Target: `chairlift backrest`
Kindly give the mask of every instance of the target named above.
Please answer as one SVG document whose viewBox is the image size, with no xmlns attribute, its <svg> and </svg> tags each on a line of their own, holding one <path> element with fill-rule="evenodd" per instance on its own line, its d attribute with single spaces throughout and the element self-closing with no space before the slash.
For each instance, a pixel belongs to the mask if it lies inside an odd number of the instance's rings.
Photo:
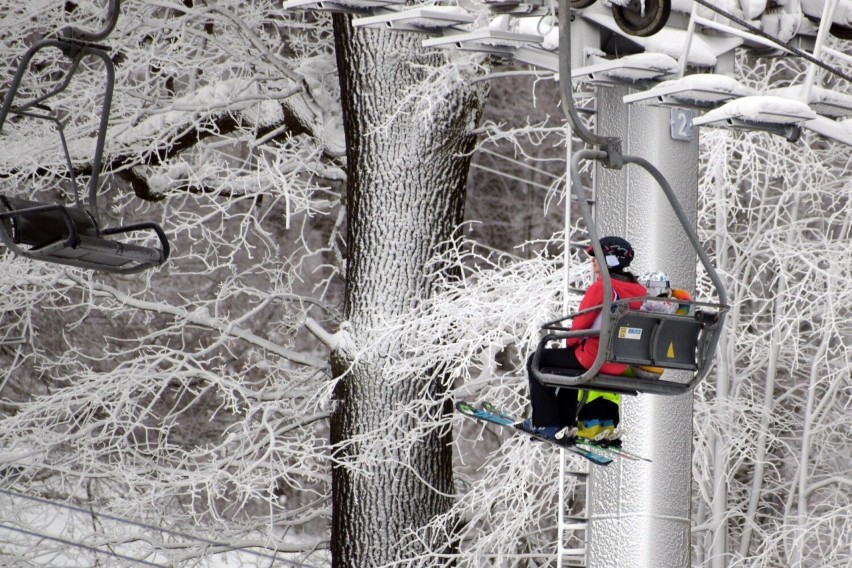
<svg viewBox="0 0 852 568">
<path fill-rule="evenodd" d="M 695 301 L 700 308 L 688 315 L 659 313 L 628 309 L 626 305 L 629 299 L 617 303 L 612 325 L 612 332 L 605 336 L 600 330 L 571 332 L 568 321 L 579 315 L 575 313 L 542 326 L 548 333 L 540 342 L 533 356 L 531 368 L 533 376 L 545 385 L 576 389 L 591 388 L 595 390 L 631 394 L 642 392 L 666 395 L 680 394 L 692 389 L 709 371 L 721 328 L 721 311 L 716 311 L 719 305 Z M 603 361 L 622 363 L 631 366 L 630 374 L 619 376 L 556 367 L 541 363 L 548 358 L 542 356 L 554 341 L 560 342 L 568 337 L 599 335 L 601 339 L 599 352 Z M 663 380 L 655 373 L 645 371 L 641 377 L 634 374 L 645 367 L 636 366 L 646 366 L 663 370 L 687 371 L 692 373 L 690 380 L 686 383 Z"/>
<path fill-rule="evenodd" d="M 30 211 L 24 215 L 11 215 L 1 218 L 3 231 L 10 236 L 14 245 L 24 245 L 36 249 L 44 247 L 59 240 L 67 239 L 70 234 L 96 237 L 98 233 L 97 225 L 93 217 L 85 210 L 51 205 L 45 205 L 29 200 L 8 197 L 0 195 L 0 212 Z"/>
<path fill-rule="evenodd" d="M 617 362 L 691 371 L 698 371 L 705 354 L 700 352 L 701 336 L 708 326 L 708 321 L 691 316 L 657 313 L 631 310 L 619 316 L 615 321 L 608 348 L 607 360 Z"/>
</svg>

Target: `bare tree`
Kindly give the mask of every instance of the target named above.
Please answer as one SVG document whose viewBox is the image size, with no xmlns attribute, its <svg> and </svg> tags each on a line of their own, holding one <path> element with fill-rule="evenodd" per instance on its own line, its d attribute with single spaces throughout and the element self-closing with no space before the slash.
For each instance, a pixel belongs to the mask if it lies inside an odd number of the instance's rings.
<svg viewBox="0 0 852 568">
<path fill-rule="evenodd" d="M 483 87 L 471 87 L 469 79 L 477 72 L 473 58 L 465 57 L 448 66 L 442 54 L 423 54 L 416 35 L 352 29 L 346 16 L 335 16 L 335 39 L 347 140 L 347 256 L 344 322 L 330 343 L 337 407 L 332 422 L 332 443 L 334 447 L 332 549 L 334 567 L 380 566 L 396 559 L 430 552 L 429 547 L 397 548 L 405 532 L 424 525 L 449 508 L 452 485 L 450 429 L 431 429 L 413 438 L 418 423 L 437 419 L 446 411 L 443 381 L 401 373 L 392 363 L 401 339 L 385 329 L 387 320 L 408 315 L 431 296 L 434 278 L 427 264 L 461 222 L 468 166 L 484 92 Z M 394 418 L 414 400 L 427 401 L 418 412 Z"/>
<path fill-rule="evenodd" d="M 228 543 L 228 547 L 262 547 L 281 555 L 320 563 L 328 544 L 327 525 L 331 515 L 328 440 L 331 389 L 325 353 L 303 326 L 307 316 L 320 323 L 338 322 L 342 286 L 344 214 L 340 197 L 346 177 L 330 28 L 284 13 L 270 3 L 127 2 L 110 38 L 117 77 L 100 202 L 104 223 L 144 219 L 160 221 L 172 241 L 173 257 L 164 268 L 133 277 L 111 277 L 2 257 L 4 335 L 24 335 L 27 344 L 3 347 L 2 436 L 4 476 L 19 492 L 92 508 L 92 524 L 68 523 L 63 534 L 157 561 L 188 562 L 222 550 L 199 540 L 175 539 L 158 529 L 177 530 Z M 29 130 L 9 122 L 3 133 L 4 193 L 49 202 L 68 202 L 67 180 L 53 130 Z M 3 9 L 4 60 L 14 62 L 31 42 L 68 24 L 97 30 L 104 13 L 101 2 L 66 3 L 64 12 L 47 0 Z M 66 131 L 76 172 L 84 181 L 91 168 L 90 135 L 94 128 L 102 70 L 87 62 L 68 90 L 50 103 L 78 117 Z M 24 95 L 48 86 L 59 57 L 35 62 Z M 33 502 L 11 497 L 4 507 L 15 527 L 31 527 Z M 21 547 L 18 561 L 39 563 L 65 549 L 46 540 L 41 547 Z M 105 520 L 109 513 L 158 527 L 146 529 Z"/>
<path fill-rule="evenodd" d="M 715 382 L 705 383 L 697 398 L 695 427 L 698 443 L 693 470 L 698 488 L 696 504 L 696 553 L 699 561 L 708 565 L 745 566 L 801 565 L 841 566 L 849 563 L 849 502 L 850 463 L 839 456 L 849 451 L 848 391 L 850 371 L 849 282 L 850 232 L 848 162 L 844 147 L 809 136 L 793 145 L 766 135 L 734 135 L 713 132 L 704 139 L 702 228 L 712 228 L 707 241 L 716 251 L 718 267 L 724 272 L 733 302 L 728 334 L 721 345 Z M 744 67 L 745 76 L 759 87 L 778 77 L 801 78 L 801 67 L 777 60 L 768 67 Z"/>
</svg>

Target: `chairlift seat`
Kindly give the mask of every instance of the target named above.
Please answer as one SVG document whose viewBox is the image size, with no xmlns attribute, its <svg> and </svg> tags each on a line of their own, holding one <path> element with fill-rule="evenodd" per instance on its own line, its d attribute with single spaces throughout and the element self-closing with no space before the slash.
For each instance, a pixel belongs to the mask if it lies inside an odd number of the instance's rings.
<svg viewBox="0 0 852 568">
<path fill-rule="evenodd" d="M 141 223 L 101 230 L 89 212 L 79 208 L 53 204 L 46 205 L 24 199 L 0 196 L 0 239 L 10 250 L 24 257 L 107 272 L 127 274 L 137 272 L 162 264 L 168 258 L 169 252 L 168 242 L 161 228 L 155 223 Z M 153 232 L 159 242 L 159 247 L 149 247 L 131 243 L 126 243 L 104 237 L 140 231 Z"/>
<path fill-rule="evenodd" d="M 547 335 L 541 341 L 532 362 L 532 374 L 543 384 L 564 388 L 589 389 L 630 394 L 645 392 L 656 394 L 679 394 L 685 392 L 706 373 L 716 342 L 716 335 L 719 330 L 719 319 L 716 311 L 699 310 L 693 315 L 665 314 L 635 310 L 621 309 L 615 316 L 609 339 L 601 337 L 601 348 L 606 350 L 606 360 L 611 362 L 658 367 L 662 369 L 694 372 L 693 380 L 688 383 L 681 383 L 659 379 L 599 374 L 585 381 L 572 383 L 569 378 L 579 377 L 583 374 L 582 370 L 540 365 L 543 351 L 551 341 L 561 336 L 553 334 Z"/>
</svg>

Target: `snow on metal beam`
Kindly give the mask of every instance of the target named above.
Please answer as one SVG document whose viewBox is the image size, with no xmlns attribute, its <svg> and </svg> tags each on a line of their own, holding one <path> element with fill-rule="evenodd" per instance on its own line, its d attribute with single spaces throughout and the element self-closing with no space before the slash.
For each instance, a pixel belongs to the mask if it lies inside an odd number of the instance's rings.
<svg viewBox="0 0 852 568">
<path fill-rule="evenodd" d="M 541 9 L 550 10 L 545 0 L 481 0 L 482 3 L 496 12 L 503 13 L 511 12 L 524 13 L 530 13 L 535 12 Z"/>
<path fill-rule="evenodd" d="M 638 53 L 611 60 L 602 58 L 598 56 L 592 56 L 593 64 L 572 70 L 572 79 L 597 83 L 633 83 L 643 80 L 659 79 L 676 73 L 678 69 L 678 62 L 669 56 L 658 53 Z"/>
<path fill-rule="evenodd" d="M 804 93 L 805 89 L 801 84 L 772 90 L 768 94 L 801 101 L 805 103 L 817 113 L 832 118 L 843 118 L 852 117 L 852 95 L 835 91 L 816 85 L 812 85 L 806 95 Z"/>
<path fill-rule="evenodd" d="M 559 56 L 557 52 L 547 50 L 525 45 L 517 48 L 513 51 L 512 56 L 514 60 L 555 73 L 559 73 Z"/>
<path fill-rule="evenodd" d="M 770 95 L 759 95 L 739 98 L 729 102 L 720 107 L 707 112 L 704 116 L 693 119 L 693 124 L 697 126 L 704 125 L 713 127 L 732 128 L 765 131 L 783 136 L 794 142 L 799 136 L 801 124 L 819 117 L 807 104 L 800 101 Z"/>
<path fill-rule="evenodd" d="M 449 28 L 462 24 L 474 23 L 476 17 L 459 6 L 431 6 L 397 11 L 390 11 L 386 13 L 352 19 L 352 25 L 356 27 L 378 27 L 403 31 L 428 32 Z"/>
<path fill-rule="evenodd" d="M 734 99 L 747 96 L 754 96 L 759 94 L 756 90 L 743 85 L 733 78 L 724 75 L 714 74 L 695 74 L 685 76 L 679 79 L 666 81 L 648 90 L 623 96 L 623 100 L 625 104 L 635 103 L 705 110 L 716 108 Z"/>
<path fill-rule="evenodd" d="M 404 6 L 406 0 L 286 0 L 282 6 L 285 9 L 297 9 L 327 11 L 361 14 L 380 8 L 394 5 L 399 6 Z"/>
<path fill-rule="evenodd" d="M 820 116 L 816 118 L 802 123 L 803 128 L 810 130 L 826 138 L 830 139 L 852 146 L 852 121 L 848 120 L 842 121 L 835 121 L 824 117 Z"/>
<path fill-rule="evenodd" d="M 540 17 L 524 18 L 516 18 L 506 14 L 501 14 L 491 20 L 487 26 L 467 32 L 457 33 L 446 33 L 441 36 L 424 40 L 422 46 L 427 47 L 448 47 L 493 53 L 498 52 L 511 58 L 511 52 L 506 50 L 525 45 L 535 45 L 542 44 L 545 40 L 544 34 L 551 32 L 556 28 L 551 18 Z"/>
<path fill-rule="evenodd" d="M 527 44 L 537 44 L 542 42 L 542 36 L 521 33 L 487 28 L 464 33 L 450 34 L 443 36 L 424 40 L 422 46 L 427 47 L 456 47 L 462 49 L 470 49 L 490 52 L 495 48 L 509 48 Z"/>
</svg>

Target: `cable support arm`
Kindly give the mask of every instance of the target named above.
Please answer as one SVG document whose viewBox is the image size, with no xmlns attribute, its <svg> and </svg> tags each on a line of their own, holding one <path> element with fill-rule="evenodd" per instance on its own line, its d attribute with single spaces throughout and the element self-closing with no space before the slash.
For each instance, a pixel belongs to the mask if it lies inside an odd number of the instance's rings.
<svg viewBox="0 0 852 568">
<path fill-rule="evenodd" d="M 594 222 L 589 202 L 584 195 L 579 194 L 584 189 L 579 174 L 579 162 L 584 159 L 592 159 L 603 162 L 612 159 L 608 152 L 601 150 L 586 149 L 578 151 L 573 157 L 570 166 L 571 187 L 577 188 L 577 197 L 582 217 L 587 220 L 587 227 L 595 259 L 601 268 L 600 273 L 603 286 L 603 303 L 601 307 L 602 312 L 606 316 L 601 318 L 600 328 L 598 332 L 601 338 L 609 336 L 611 324 L 610 314 L 612 307 L 612 284 L 611 279 L 601 245 L 596 223 Z M 583 382 L 597 375 L 605 361 L 606 349 L 599 349 L 594 362 L 576 381 Z"/>
<path fill-rule="evenodd" d="M 787 44 L 775 37 L 754 26 L 748 22 L 720 8 L 713 3 L 706 0 L 693 0 L 697 3 L 741 26 L 753 34 L 767 40 L 780 48 L 800 57 L 817 66 L 835 75 L 848 81 L 852 81 L 852 75 L 843 72 L 836 68 L 829 65 L 803 50 Z"/>
</svg>

